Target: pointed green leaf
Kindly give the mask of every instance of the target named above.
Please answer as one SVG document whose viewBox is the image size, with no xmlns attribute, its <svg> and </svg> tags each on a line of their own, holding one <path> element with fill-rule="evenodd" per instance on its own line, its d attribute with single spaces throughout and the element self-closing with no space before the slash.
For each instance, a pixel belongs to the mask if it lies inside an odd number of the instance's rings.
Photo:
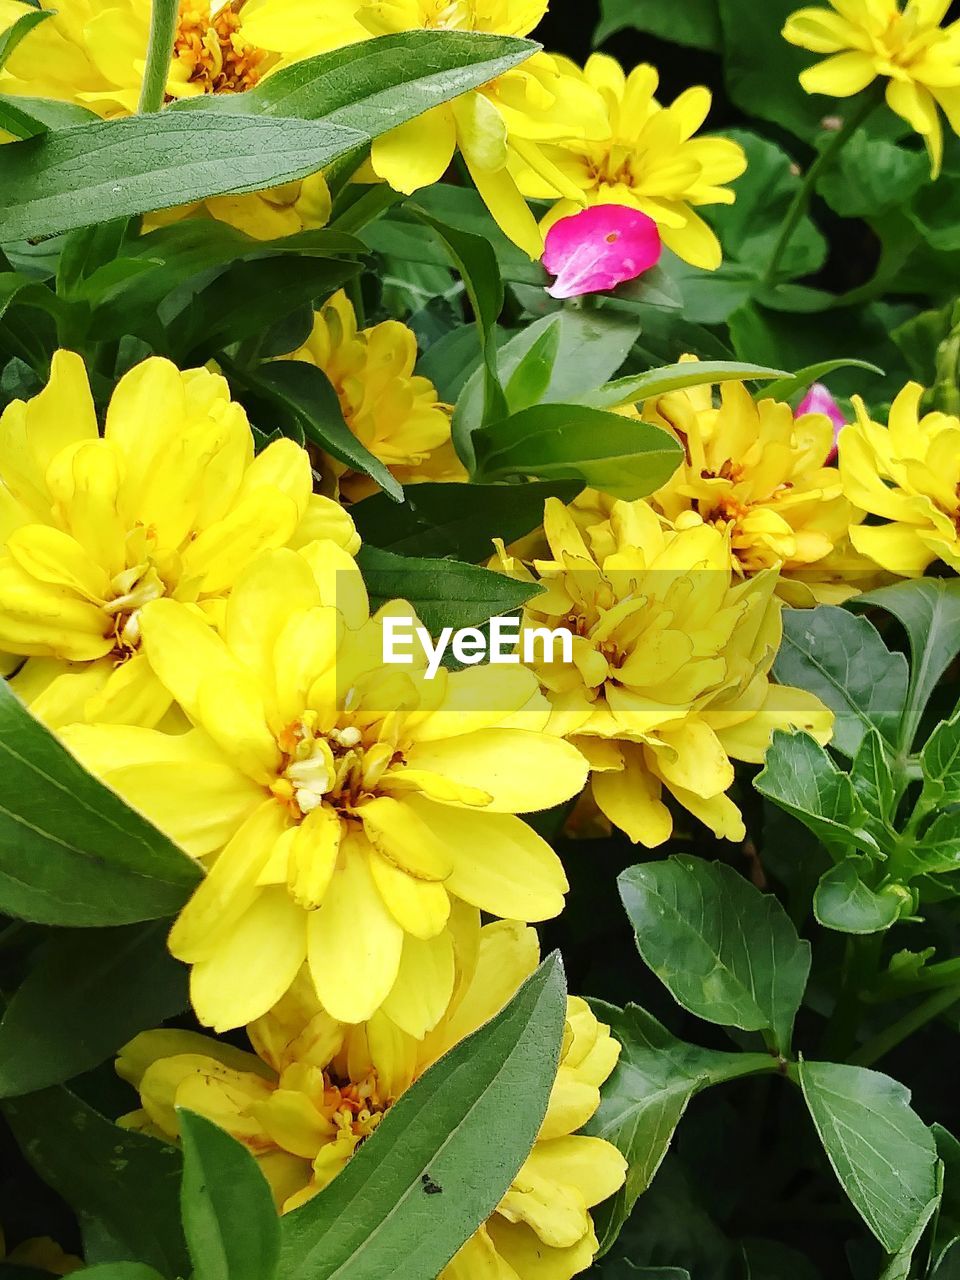
<svg viewBox="0 0 960 1280">
<path fill-rule="evenodd" d="M 833 1169 L 858 1212 L 888 1253 L 895 1254 L 911 1236 L 937 1194 L 936 1149 L 932 1133 L 910 1106 L 910 1093 L 902 1084 L 881 1073 L 851 1065 L 801 1062 L 799 1073 L 805 1100 Z"/>
<path fill-rule="evenodd" d="M 923 775 L 923 789 L 921 801 L 927 808 L 932 809 L 946 803 L 954 803 L 960 800 L 960 715 L 955 715 L 951 720 L 938 724 L 921 751 L 921 760 Z"/>
<path fill-rule="evenodd" d="M 183 1152 L 183 1172 L 180 1201 L 183 1226 L 194 1269 L 194 1280 L 271 1280 L 276 1275 L 280 1251 L 280 1222 L 267 1180 L 249 1151 L 212 1121 L 188 1111 L 177 1111 Z"/>
<path fill-rule="evenodd" d="M 672 392 L 698 386 L 714 385 L 727 381 L 746 381 L 760 379 L 780 379 L 791 376 L 783 371 L 755 365 L 717 361 L 697 361 L 680 363 L 613 381 L 593 392 L 578 398 L 580 403 L 599 409 L 610 409 L 629 404 L 634 404 Z"/>
<path fill-rule="evenodd" d="M 771 895 L 765 895 L 727 865 L 684 856 L 673 856 L 665 861 L 646 863 L 625 870 L 618 879 L 621 896 L 634 931 L 641 956 L 679 1004 L 706 1021 L 753 1031 L 771 1030 L 782 1053 L 788 1049 L 794 1017 L 801 1002 L 810 966 L 810 946 L 798 938 L 796 930 L 780 903 Z"/>
<path fill-rule="evenodd" d="M 285 1280 L 378 1280 L 395 1273 L 401 1257 L 403 1280 L 433 1280 L 465 1241 L 496 1207 L 530 1150 L 542 1121 L 555 1077 L 565 1018 L 565 987 L 558 957 L 546 960 L 499 1015 L 442 1057 L 391 1109 L 380 1126 L 326 1190 L 302 1208 L 284 1217 L 281 1273 Z"/>
<path fill-rule="evenodd" d="M 10 26 L 0 32 L 0 69 L 2 69 L 16 48 L 27 35 L 39 24 L 53 15 L 52 11 L 39 9 L 28 9 Z"/>
<path fill-rule="evenodd" d="M 670 434 L 652 425 L 577 404 L 544 404 L 522 411 L 474 433 L 478 479 L 490 480 L 515 476 L 530 476 L 545 479 L 576 479 L 616 497 L 634 499 L 648 496 L 667 481 L 682 460 L 682 447 Z"/>
<path fill-rule="evenodd" d="M 874 727 L 888 743 L 896 744 L 907 691 L 908 675 L 906 659 L 900 654 L 890 652 L 871 623 L 838 607 L 822 605 L 814 609 L 786 609 L 783 615 L 784 636 L 773 670 L 779 683 L 804 688 L 816 694 L 836 715 L 831 746 L 851 757 L 855 755 L 864 736 Z"/>
<path fill-rule="evenodd" d="M 0 148 L 0 227 L 5 241 L 34 239 L 108 220 L 189 203 L 226 192 L 248 193 L 308 176 L 365 141 L 365 136 L 353 130 L 297 120 L 210 113 L 201 119 L 186 113 L 168 111 L 58 130 Z"/>
</svg>

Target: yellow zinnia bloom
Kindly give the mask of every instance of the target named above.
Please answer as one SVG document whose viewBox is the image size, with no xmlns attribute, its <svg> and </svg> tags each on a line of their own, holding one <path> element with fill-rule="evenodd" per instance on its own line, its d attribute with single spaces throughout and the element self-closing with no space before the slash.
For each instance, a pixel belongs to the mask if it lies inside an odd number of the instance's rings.
<svg viewBox="0 0 960 1280">
<path fill-rule="evenodd" d="M 577 794 L 586 779 L 586 763 L 575 747 L 542 731 L 550 713 L 532 674 L 520 667 L 476 667 L 428 678 L 425 665 L 384 665 L 383 614 L 411 616 L 410 606 L 396 601 L 371 618 L 361 575 L 349 556 L 330 541 L 302 549 L 267 552 L 253 560 L 235 582 L 218 635 L 187 605 L 165 598 L 143 607 L 140 624 L 148 659 L 195 729 L 185 735 L 101 725 L 67 727 L 62 734 L 80 759 L 193 855 L 217 857 L 169 935 L 171 952 L 191 966 L 192 1003 L 202 1021 L 223 1031 L 260 1017 L 286 992 L 305 959 L 323 1007 L 340 1020 L 359 1023 L 383 1005 L 412 1034 L 421 1035 L 436 1022 L 450 997 L 455 974 L 449 922 L 451 895 L 497 916 L 538 921 L 559 914 L 568 883 L 554 851 L 515 814 L 549 808 Z M 402 1014 L 411 989 L 419 996 L 415 1010 Z"/>
<path fill-rule="evenodd" d="M 308 983 L 299 982 L 275 1009 L 247 1029 L 256 1054 L 245 1053 L 202 1036 L 173 1030 L 142 1033 L 121 1052 L 116 1069 L 141 1093 L 142 1109 L 123 1119 L 125 1124 L 173 1141 L 178 1137 L 177 1107 L 198 1111 L 226 1129 L 255 1155 L 282 1210 L 292 1210 L 328 1185 L 398 1097 L 438 1058 L 498 1012 L 538 963 L 538 945 L 534 931 L 511 922 L 497 922 L 480 929 L 472 962 L 436 1029 L 421 1042 L 397 1030 L 380 1015 L 358 1028 L 337 1023 L 319 1008 Z M 598 1109 L 601 1086 L 616 1065 L 621 1047 L 582 999 L 570 997 L 560 1065 L 538 1139 L 495 1212 L 445 1267 L 437 1280 L 565 1280 L 589 1268 L 598 1247 L 589 1210 L 621 1187 L 627 1170 L 622 1155 L 605 1140 L 576 1133 Z"/>
<path fill-rule="evenodd" d="M 346 423 L 363 445 L 387 466 L 400 483 L 466 480 L 466 473 L 452 447 L 449 406 L 439 402 L 435 387 L 427 378 L 414 375 L 418 344 L 412 329 L 393 319 L 359 331 L 353 306 L 342 291 L 333 296 L 315 316 L 312 332 L 303 346 L 285 358 L 308 362 L 322 369 L 337 392 Z M 340 494 L 352 502 L 377 491 L 373 479 L 349 469 L 337 459 L 323 455 L 322 474 L 334 477 Z"/>
<path fill-rule="evenodd" d="M 542 235 L 510 172 L 510 160 L 533 164 L 550 186 L 551 199 L 561 194 L 577 201 L 578 192 L 535 146 L 540 140 L 592 136 L 603 129 L 602 106 L 595 92 L 575 75 L 568 75 L 562 61 L 540 52 L 487 85 L 427 111 L 372 141 L 369 171 L 405 195 L 440 181 L 459 151 L 485 204 L 506 235 L 535 260 L 543 251 Z M 329 0 L 322 12 L 340 31 L 353 22 L 360 31 L 352 39 L 418 30 L 455 30 L 514 36 L 530 35 L 546 11 L 546 0 L 342 0 Z M 304 8 L 292 0 L 260 0 L 247 25 L 252 33 L 263 33 L 275 48 Z"/>
<path fill-rule="evenodd" d="M 540 660 L 534 668 L 554 709 L 551 728 L 575 741 L 590 761 L 593 799 L 607 818 L 635 841 L 654 848 L 670 837 L 673 820 L 661 797 L 664 789 L 719 837 L 738 841 L 746 834 L 740 812 L 727 793 L 734 779 L 732 758 L 760 764 L 775 728 L 802 728 L 826 742 L 833 717 L 811 693 L 771 684 L 768 674 L 781 639 L 781 605 L 776 597 L 777 571 L 771 568 L 739 581 L 731 565 L 729 536 L 691 510 L 681 514 L 673 528 L 646 501 L 614 502 L 609 518 L 581 531 L 570 511 L 554 498 L 546 503 L 544 529 L 551 556 L 532 565 L 546 591 L 525 606 L 523 629 L 563 627 L 572 632 L 572 663 Z M 534 576 L 507 556 L 503 566 L 518 576 Z"/>
<path fill-rule="evenodd" d="M 563 61 L 560 68 L 597 93 L 605 109 L 603 134 L 538 144 L 542 157 L 563 174 L 579 195 L 558 201 L 540 225 L 545 232 L 556 220 L 577 212 L 578 203 L 627 205 L 638 209 L 657 222 L 663 243 L 687 263 L 710 270 L 720 266 L 723 251 L 715 234 L 694 210 L 701 205 L 734 203 L 735 195 L 725 184 L 739 177 L 747 167 L 743 149 L 731 139 L 694 136 L 705 120 L 711 105 L 711 93 L 704 87 L 689 88 L 668 106 L 662 106 L 655 97 L 660 76 L 651 65 L 640 65 L 626 76 L 616 61 L 606 55 L 593 54 L 582 71 Z M 554 191 L 533 166 L 514 169 L 522 192 L 531 197 L 553 199 Z"/>
<path fill-rule="evenodd" d="M 856 549 L 893 574 L 920 577 L 929 564 L 939 559 L 960 573 L 960 418 L 937 411 L 919 416 L 924 388 L 911 382 L 895 398 L 886 428 L 872 420 L 860 397 L 853 397 L 857 420 L 842 431 L 839 440 L 840 472 L 844 490 L 851 502 L 890 523 L 854 526 L 849 533 Z"/>
<path fill-rule="evenodd" d="M 76 103 L 109 120 L 137 112 L 149 38 L 151 0 L 40 0 L 40 7 L 51 12 L 16 48 L 0 72 L 0 92 Z M 245 6 L 224 1 L 213 5 L 210 0 L 182 0 L 167 88 L 167 101 L 213 93 L 234 93 L 249 89 L 270 72 L 296 60 L 280 48 L 254 42 L 247 33 Z M 197 214 L 225 221 L 259 239 L 269 239 L 324 225 L 330 214 L 330 197 L 321 173 L 276 189 L 239 196 L 227 195 L 146 217 L 144 229 Z M 0 32 L 34 8 L 23 0 L 0 0 Z M 341 32 L 331 18 L 328 24 L 329 46 L 362 36 L 361 30 L 347 23 Z"/>
<path fill-rule="evenodd" d="M 112 393 L 101 438 L 83 359 L 72 352 L 55 353 L 48 386 L 30 401 L 13 401 L 0 416 L 0 651 L 6 651 L 6 671 L 20 667 L 12 687 L 50 727 L 85 719 L 154 726 L 169 709 L 172 697 L 156 677 L 140 645 L 140 611 L 146 602 L 165 596 L 194 605 L 214 623 L 241 568 L 262 547 L 299 546 L 320 536 L 333 539 L 350 552 L 360 545 L 350 517 L 332 500 L 312 494 L 312 472 L 307 452 L 289 440 L 274 441 L 255 459 L 253 437 L 243 407 L 232 401 L 226 379 L 203 368 L 182 372 L 164 358 L 149 358 L 125 375 Z"/>
<path fill-rule="evenodd" d="M 742 576 L 770 569 L 779 569 L 778 593 L 792 604 L 838 603 L 867 588 L 877 576 L 873 563 L 860 559 L 849 545 L 848 529 L 863 518 L 843 493 L 838 469 L 826 463 L 834 447 L 834 426 L 824 414 L 812 413 L 796 417 L 790 405 L 769 399 L 756 402 L 742 383 L 730 382 L 721 385 L 719 405 L 715 405 L 712 388 L 700 387 L 671 393 L 643 405 L 643 419 L 669 431 L 684 447 L 684 459 L 668 483 L 649 500 L 673 524 L 686 512 L 693 512 L 722 531 L 728 531 L 734 569 Z"/>
<path fill-rule="evenodd" d="M 902 8 L 900 0 L 830 0 L 830 9 L 821 6 L 801 9 L 790 16 L 782 32 L 787 41 L 810 51 L 830 56 L 801 73 L 800 83 L 807 92 L 842 98 L 852 96 L 869 86 L 878 77 L 887 77 L 886 100 L 890 108 L 922 136 L 929 153 L 933 177 L 939 176 L 943 152 L 943 139 L 938 107 L 943 110 L 954 133 L 960 133 L 960 21 L 941 27 L 950 9 L 950 0 L 908 0 Z"/>
</svg>

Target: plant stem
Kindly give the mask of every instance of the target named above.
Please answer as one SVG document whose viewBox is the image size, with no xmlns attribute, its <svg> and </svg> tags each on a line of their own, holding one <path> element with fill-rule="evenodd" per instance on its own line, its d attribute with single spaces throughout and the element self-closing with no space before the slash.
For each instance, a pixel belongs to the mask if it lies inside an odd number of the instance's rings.
<svg viewBox="0 0 960 1280">
<path fill-rule="evenodd" d="M 140 113 L 157 112 L 163 104 L 173 51 L 180 0 L 152 0 L 151 22 L 148 49 L 139 105 Z"/>
<path fill-rule="evenodd" d="M 862 1066 L 871 1066 L 919 1029 L 960 1001 L 960 985 L 956 984 L 930 996 L 908 1013 L 860 1047 L 849 1059 L 852 1064 Z"/>
<path fill-rule="evenodd" d="M 782 259 L 809 204 L 816 183 L 821 174 L 832 164 L 851 137 L 865 122 L 880 101 L 880 89 L 876 89 L 866 96 L 858 109 L 846 119 L 843 125 L 823 148 L 810 166 L 792 201 L 782 225 L 779 237 L 763 277 L 763 283 L 769 286 L 776 283 Z"/>
</svg>

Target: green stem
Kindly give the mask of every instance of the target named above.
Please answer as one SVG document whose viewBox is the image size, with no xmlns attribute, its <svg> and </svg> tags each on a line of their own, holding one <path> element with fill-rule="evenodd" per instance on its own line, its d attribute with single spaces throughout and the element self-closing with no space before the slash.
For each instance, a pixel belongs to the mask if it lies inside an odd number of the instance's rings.
<svg viewBox="0 0 960 1280">
<path fill-rule="evenodd" d="M 776 284 L 782 259 L 809 204 L 816 183 L 821 174 L 832 164 L 851 137 L 865 122 L 880 101 L 880 90 L 876 89 L 864 98 L 858 110 L 849 116 L 843 125 L 823 148 L 810 166 L 792 201 L 782 225 L 779 237 L 763 277 L 763 284 L 770 285 Z"/>
<path fill-rule="evenodd" d="M 896 975 L 887 975 L 876 984 L 872 997 L 877 1000 L 899 999 L 921 991 L 935 991 L 960 985 L 960 956 L 952 959 L 928 966 L 920 971 L 912 978 L 897 979 Z"/>
<path fill-rule="evenodd" d="M 148 49 L 139 105 L 140 114 L 159 111 L 163 104 L 173 52 L 180 0 L 152 0 L 151 22 Z"/>
<path fill-rule="evenodd" d="M 897 1021 L 861 1046 L 849 1059 L 850 1063 L 861 1066 L 871 1066 L 928 1023 L 960 1001 L 960 985 L 955 985 L 935 993 Z"/>
</svg>

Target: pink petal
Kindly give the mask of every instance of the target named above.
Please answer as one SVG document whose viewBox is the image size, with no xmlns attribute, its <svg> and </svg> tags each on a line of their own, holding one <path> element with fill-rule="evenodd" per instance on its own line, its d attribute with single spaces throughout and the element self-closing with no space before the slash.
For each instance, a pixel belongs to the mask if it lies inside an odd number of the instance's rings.
<svg viewBox="0 0 960 1280">
<path fill-rule="evenodd" d="M 795 411 L 796 418 L 812 412 L 826 415 L 834 424 L 834 445 L 826 460 L 828 464 L 836 459 L 838 450 L 838 439 L 840 431 L 847 423 L 842 411 L 827 387 L 819 383 L 814 383 Z"/>
<path fill-rule="evenodd" d="M 656 265 L 660 259 L 662 246 L 656 223 L 638 210 L 623 205 L 597 205 L 557 221 L 547 232 L 542 263 L 557 278 L 546 291 L 550 296 L 560 299 L 611 289 L 621 283 L 635 278 Z"/>
</svg>

